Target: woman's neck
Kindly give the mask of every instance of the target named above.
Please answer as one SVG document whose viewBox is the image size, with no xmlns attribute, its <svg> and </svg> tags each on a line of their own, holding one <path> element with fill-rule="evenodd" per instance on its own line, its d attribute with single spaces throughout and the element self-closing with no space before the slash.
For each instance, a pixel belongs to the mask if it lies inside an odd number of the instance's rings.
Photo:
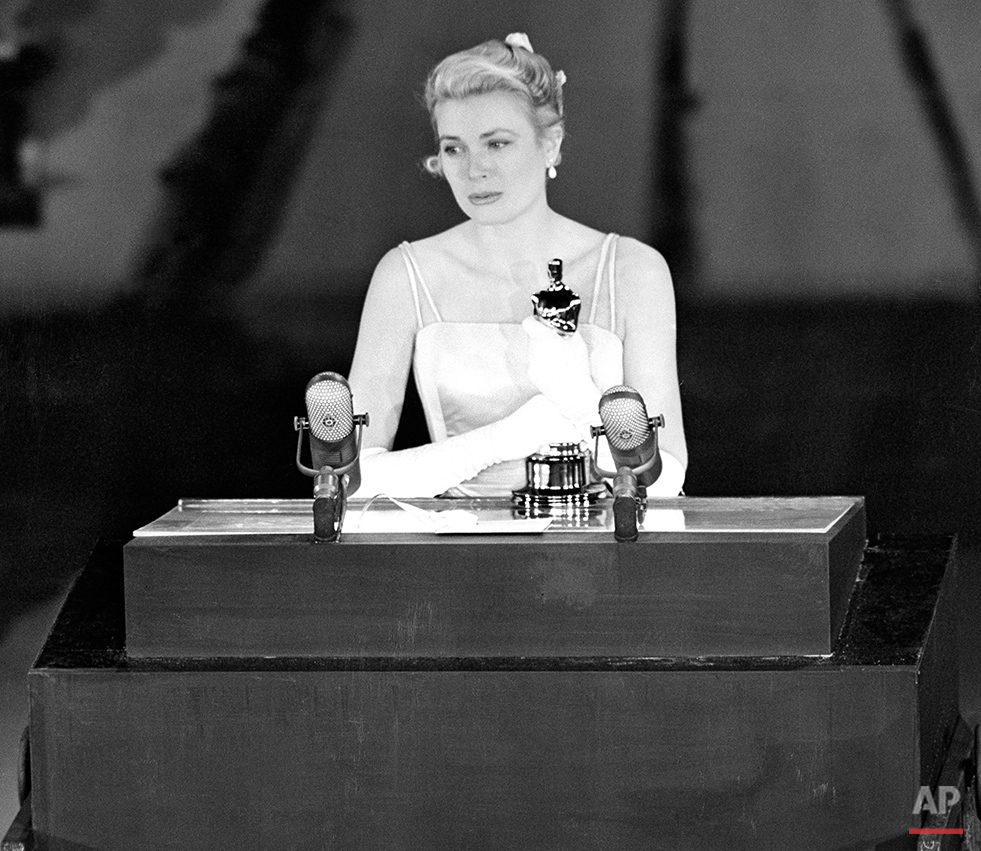
<svg viewBox="0 0 981 851">
<path fill-rule="evenodd" d="M 564 218 L 547 207 L 505 224 L 495 225 L 480 224 L 471 220 L 469 237 L 477 254 L 486 262 L 503 267 L 525 266 L 526 264 L 541 265 L 544 274 L 546 263 L 558 249 L 561 241 L 561 226 Z"/>
</svg>

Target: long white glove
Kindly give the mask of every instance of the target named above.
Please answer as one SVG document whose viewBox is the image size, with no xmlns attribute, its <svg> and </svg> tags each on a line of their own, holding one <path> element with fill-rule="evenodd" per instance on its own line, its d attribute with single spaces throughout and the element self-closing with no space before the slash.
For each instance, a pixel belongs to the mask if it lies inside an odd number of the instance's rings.
<svg viewBox="0 0 981 851">
<path fill-rule="evenodd" d="M 556 404 L 565 416 L 579 427 L 581 438 L 589 440 L 589 424 L 599 424 L 598 408 L 601 392 L 594 383 L 591 375 L 588 349 L 582 334 L 578 331 L 571 335 L 562 335 L 544 325 L 533 316 L 529 316 L 521 323 L 528 337 L 529 378 L 542 394 Z"/>
<path fill-rule="evenodd" d="M 512 414 L 494 423 L 442 441 L 395 452 L 377 448 L 365 450 L 361 457 L 361 484 L 355 496 L 368 497 L 381 493 L 396 497 L 429 497 L 437 495 L 471 478 L 487 467 L 499 462 L 524 458 L 551 442 L 575 442 L 579 440 L 579 430 L 548 398 L 540 394 L 533 397 Z"/>
</svg>

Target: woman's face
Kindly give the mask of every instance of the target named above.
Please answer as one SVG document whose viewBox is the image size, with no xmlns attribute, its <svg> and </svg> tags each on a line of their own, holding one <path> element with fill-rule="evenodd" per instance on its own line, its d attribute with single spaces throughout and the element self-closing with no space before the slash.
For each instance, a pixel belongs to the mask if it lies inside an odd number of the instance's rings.
<svg viewBox="0 0 981 851">
<path fill-rule="evenodd" d="M 505 92 L 491 92 L 462 99 L 443 101 L 434 108 L 440 149 L 439 158 L 443 173 L 449 183 L 458 204 L 467 216 L 481 223 L 499 224 L 511 221 L 536 205 L 545 203 L 546 170 L 558 153 L 560 133 L 542 140 L 518 96 Z"/>
</svg>

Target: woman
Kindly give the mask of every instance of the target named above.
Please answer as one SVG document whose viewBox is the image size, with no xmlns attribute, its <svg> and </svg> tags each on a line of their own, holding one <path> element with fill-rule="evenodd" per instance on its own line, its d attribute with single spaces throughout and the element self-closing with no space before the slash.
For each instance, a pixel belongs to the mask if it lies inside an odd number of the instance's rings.
<svg viewBox="0 0 981 851">
<path fill-rule="evenodd" d="M 434 68 L 427 82 L 426 100 L 440 151 L 426 161 L 428 170 L 445 178 L 467 220 L 449 230 L 388 252 L 377 265 L 366 297 L 350 379 L 357 409 L 369 412 L 372 424 L 365 431 L 359 495 L 431 496 L 446 492 L 470 495 L 506 495 L 525 484 L 524 459 L 545 444 L 586 439 L 603 390 L 624 383 L 640 391 L 651 415 L 664 414 L 660 438 L 663 471 L 647 494 L 674 497 L 682 488 L 687 458 L 676 367 L 674 300 L 670 274 L 661 254 L 635 240 L 604 234 L 557 213 L 548 206 L 546 186 L 562 159 L 564 75 L 533 51 L 525 34 L 514 34 L 447 57 Z M 531 317 L 532 295 L 548 286 L 547 265 L 555 257 L 564 261 L 564 282 L 582 298 L 579 331 L 565 338 Z M 433 444 L 391 452 L 412 365 Z"/>
</svg>

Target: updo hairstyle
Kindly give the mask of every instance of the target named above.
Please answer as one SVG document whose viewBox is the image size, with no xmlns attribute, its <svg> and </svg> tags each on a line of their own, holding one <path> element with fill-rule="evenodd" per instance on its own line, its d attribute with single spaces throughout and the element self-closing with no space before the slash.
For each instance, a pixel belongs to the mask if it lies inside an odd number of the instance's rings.
<svg viewBox="0 0 981 851">
<path fill-rule="evenodd" d="M 440 102 L 500 91 L 514 93 L 521 99 L 540 138 L 544 138 L 549 130 L 564 127 L 563 98 L 564 71 L 554 72 L 546 59 L 532 50 L 526 35 L 514 33 L 504 41 L 490 40 L 469 49 L 448 56 L 435 66 L 427 80 L 424 99 L 435 133 L 436 129 L 435 108 Z M 435 176 L 442 176 L 438 154 L 424 159 L 424 168 Z M 561 151 L 555 164 L 561 162 Z"/>
</svg>

